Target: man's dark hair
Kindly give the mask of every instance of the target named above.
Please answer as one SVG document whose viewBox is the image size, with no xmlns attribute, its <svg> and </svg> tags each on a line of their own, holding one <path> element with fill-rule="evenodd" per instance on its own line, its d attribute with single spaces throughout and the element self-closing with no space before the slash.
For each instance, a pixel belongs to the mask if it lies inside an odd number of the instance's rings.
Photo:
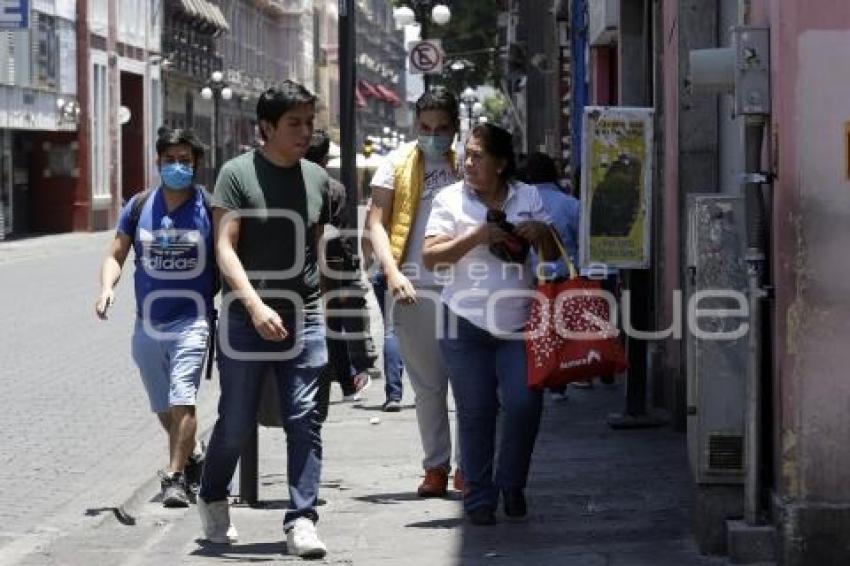
<svg viewBox="0 0 850 566">
<path fill-rule="evenodd" d="M 259 98 L 256 111 L 258 122 L 264 120 L 276 126 L 281 116 L 296 106 L 303 104 L 315 104 L 317 97 L 302 85 L 287 79 L 278 86 L 267 89 Z M 260 132 L 263 139 L 267 136 L 261 127 Z"/>
<path fill-rule="evenodd" d="M 486 123 L 474 127 L 471 132 L 470 137 L 478 139 L 481 143 L 484 150 L 487 154 L 497 159 L 505 159 L 506 165 L 499 177 L 504 181 L 508 181 L 516 177 L 517 170 L 516 159 L 514 151 L 512 134 L 506 130 L 490 123 Z"/>
<path fill-rule="evenodd" d="M 327 132 L 323 129 L 315 129 L 312 136 L 310 144 L 305 156 L 305 159 L 318 164 L 324 166 L 324 162 L 329 153 L 331 140 Z"/>
<path fill-rule="evenodd" d="M 415 107 L 415 112 L 417 119 L 423 112 L 433 110 L 446 112 L 449 116 L 456 129 L 459 129 L 459 107 L 458 100 L 452 92 L 443 87 L 436 87 L 426 92 L 417 100 Z"/>
<path fill-rule="evenodd" d="M 155 146 L 158 157 L 160 156 L 171 147 L 184 144 L 190 146 L 193 158 L 196 165 L 200 162 L 204 154 L 204 146 L 193 131 L 189 129 L 171 129 L 164 126 L 158 129 L 158 138 Z"/>
<path fill-rule="evenodd" d="M 558 174 L 556 166 L 553 159 L 547 154 L 540 152 L 535 152 L 528 156 L 525 166 L 525 174 L 527 182 L 532 184 L 557 183 L 558 179 Z"/>
</svg>

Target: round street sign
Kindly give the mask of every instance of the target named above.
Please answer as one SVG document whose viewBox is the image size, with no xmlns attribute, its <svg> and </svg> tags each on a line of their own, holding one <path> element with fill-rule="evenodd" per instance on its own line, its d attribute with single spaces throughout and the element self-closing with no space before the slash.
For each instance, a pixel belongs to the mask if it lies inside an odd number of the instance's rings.
<svg viewBox="0 0 850 566">
<path fill-rule="evenodd" d="M 426 40 L 413 43 L 410 52 L 409 58 L 412 73 L 422 73 L 429 74 L 442 72 L 443 54 L 440 43 L 436 40 Z"/>
</svg>

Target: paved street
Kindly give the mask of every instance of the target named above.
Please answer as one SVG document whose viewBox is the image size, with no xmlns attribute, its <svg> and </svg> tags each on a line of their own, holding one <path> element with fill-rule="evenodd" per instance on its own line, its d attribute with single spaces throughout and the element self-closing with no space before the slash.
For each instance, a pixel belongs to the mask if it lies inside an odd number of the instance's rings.
<svg viewBox="0 0 850 566">
<path fill-rule="evenodd" d="M 0 564 L 14 563 L 15 558 L 97 517 L 85 517 L 86 510 L 117 506 L 165 464 L 165 438 L 148 409 L 147 400 L 128 351 L 133 318 L 132 267 L 123 276 L 108 323 L 95 318 L 93 306 L 98 288 L 97 274 L 102 255 L 113 233 L 50 236 L 0 243 L 0 329 L 0 378 L 4 410 L 0 411 L 0 486 Z M 216 394 L 208 381 L 201 402 L 202 421 L 210 421 Z"/>
</svg>

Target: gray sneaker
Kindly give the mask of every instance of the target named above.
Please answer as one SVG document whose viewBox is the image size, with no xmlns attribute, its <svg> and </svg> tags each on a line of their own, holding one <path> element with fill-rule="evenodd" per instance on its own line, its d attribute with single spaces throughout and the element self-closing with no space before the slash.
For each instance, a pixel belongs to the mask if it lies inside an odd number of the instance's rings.
<svg viewBox="0 0 850 566">
<path fill-rule="evenodd" d="M 161 482 L 163 506 L 167 508 L 184 508 L 189 506 L 190 502 L 185 479 L 182 473 L 176 472 L 160 471 L 159 475 Z"/>
<path fill-rule="evenodd" d="M 401 402 L 397 400 L 391 399 L 385 402 L 382 407 L 382 411 L 387 412 L 397 412 L 401 411 Z"/>
</svg>

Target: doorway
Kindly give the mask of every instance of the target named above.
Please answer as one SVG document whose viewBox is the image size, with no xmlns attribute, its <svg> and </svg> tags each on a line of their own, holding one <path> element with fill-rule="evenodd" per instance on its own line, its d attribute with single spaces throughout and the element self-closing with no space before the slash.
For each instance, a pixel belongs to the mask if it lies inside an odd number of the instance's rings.
<svg viewBox="0 0 850 566">
<path fill-rule="evenodd" d="M 142 75 L 122 71 L 120 79 L 121 105 L 129 110 L 129 120 L 122 124 L 121 129 L 121 194 L 124 203 L 135 194 L 145 189 L 145 154 L 144 83 Z"/>
<path fill-rule="evenodd" d="M 12 233 L 14 226 L 12 213 L 13 207 L 13 178 L 12 159 L 11 132 L 5 129 L 0 131 L 0 240 L 2 240 Z"/>
</svg>

